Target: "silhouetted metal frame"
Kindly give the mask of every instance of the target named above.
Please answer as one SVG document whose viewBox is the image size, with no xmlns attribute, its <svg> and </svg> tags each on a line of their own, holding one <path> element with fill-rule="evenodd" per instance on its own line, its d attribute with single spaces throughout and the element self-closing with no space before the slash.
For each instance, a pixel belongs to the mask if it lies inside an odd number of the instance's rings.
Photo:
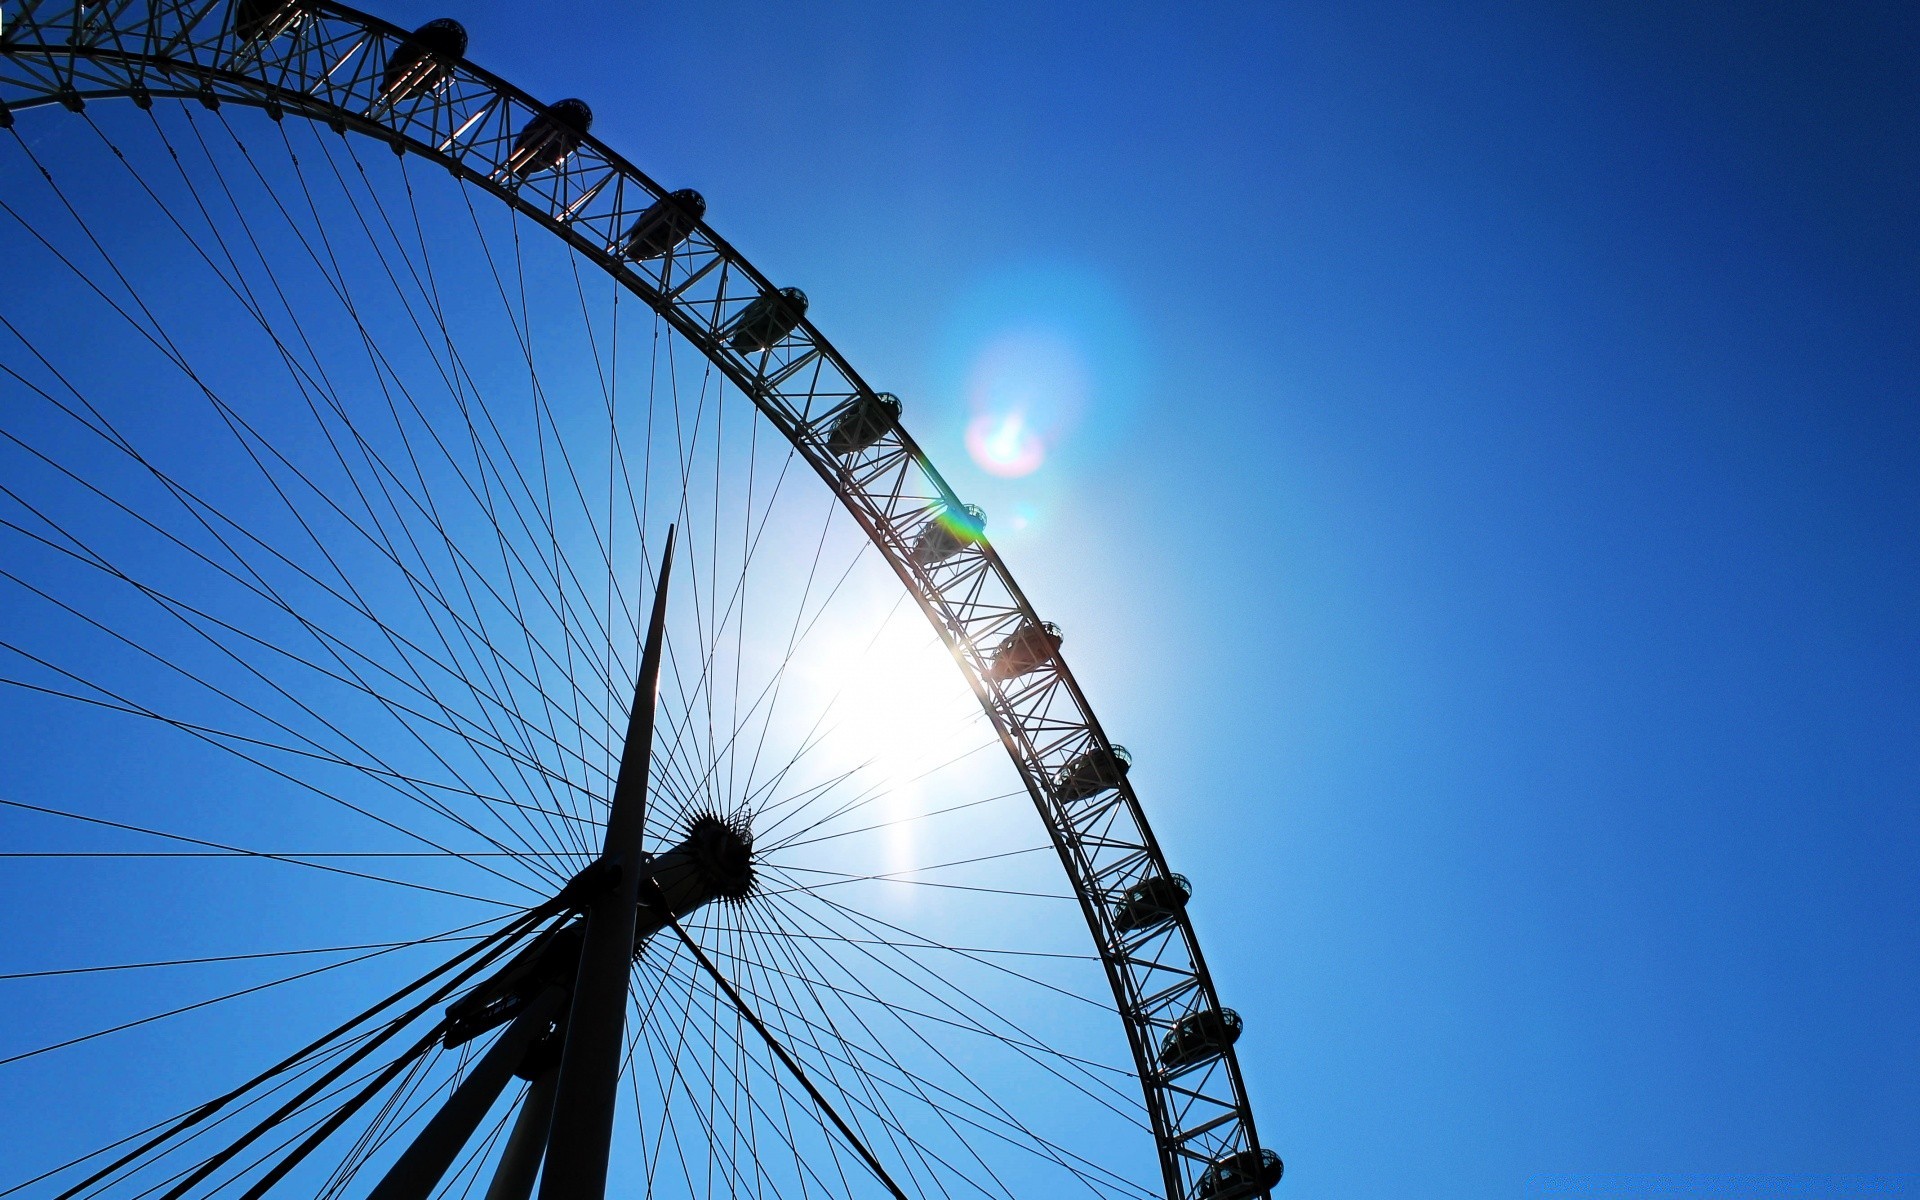
<svg viewBox="0 0 1920 1200">
<path fill-rule="evenodd" d="M 704 223 L 669 255 L 648 262 L 623 259 L 620 247 L 633 220 L 666 191 L 591 135 L 556 167 L 520 179 L 504 168 L 519 133 L 547 108 L 522 91 L 462 59 L 428 92 L 390 104 L 380 98 L 380 81 L 390 55 L 408 31 L 345 7 L 311 2 L 290 30 L 266 43 L 243 44 L 234 34 L 232 0 L 110 0 L 88 4 L 24 0 L 11 6 L 0 41 L 0 128 L 10 127 L 21 110 L 115 98 L 174 97 L 261 107 L 277 120 L 296 115 L 367 136 L 441 164 L 547 228 L 646 302 L 736 385 L 834 491 L 888 561 L 957 660 L 1024 781 L 1079 898 L 1125 1024 L 1158 1145 L 1169 1200 L 1188 1200 L 1211 1160 L 1260 1145 L 1232 1050 L 1202 1069 L 1167 1073 L 1156 1066 L 1160 1040 L 1181 1017 L 1220 1006 L 1190 923 L 1183 912 L 1158 928 L 1122 934 L 1110 914 L 1129 885 L 1170 871 L 1129 783 L 1091 799 L 1064 800 L 1052 783 L 1069 759 L 1112 746 L 1063 659 L 1000 683 L 985 674 L 992 653 L 1005 636 L 1038 616 L 990 544 L 978 540 L 944 562 L 923 567 L 912 552 L 930 519 L 961 502 L 899 426 L 859 454 L 837 459 L 825 444 L 836 420 L 871 389 L 808 320 L 764 352 L 739 353 L 728 344 L 733 321 L 773 284 Z"/>
</svg>

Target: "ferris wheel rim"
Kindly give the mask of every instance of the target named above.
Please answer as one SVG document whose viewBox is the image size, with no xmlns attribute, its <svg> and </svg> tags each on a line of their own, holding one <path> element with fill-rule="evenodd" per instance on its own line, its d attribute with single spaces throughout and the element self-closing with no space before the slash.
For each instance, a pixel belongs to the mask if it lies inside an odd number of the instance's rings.
<svg viewBox="0 0 1920 1200">
<path fill-rule="evenodd" d="M 0 129 L 13 129 L 17 112 L 57 104 L 77 111 L 91 100 L 130 99 L 144 107 L 154 97 L 234 103 L 326 123 L 338 132 L 353 131 L 440 165 L 542 226 L 642 300 L 753 402 L 847 509 L 946 644 L 1033 800 L 1083 912 L 1127 1033 L 1155 1136 L 1169 1200 L 1243 1200 L 1268 1188 L 1221 1190 L 1214 1165 L 1263 1155 L 1232 1044 L 1218 1054 L 1230 1092 L 1198 1129 L 1174 1126 L 1168 1088 L 1182 1067 L 1155 1065 L 1156 1040 L 1183 1019 L 1146 1008 L 1166 995 L 1143 999 L 1125 972 L 1141 948 L 1115 927 L 1111 901 L 1129 881 L 1175 878 L 1123 768 L 1106 793 L 1131 821 L 1139 841 L 1129 874 L 1101 891 L 1071 830 L 1062 827 L 1054 777 L 1034 764 L 1063 744 L 1056 728 L 1049 752 L 1023 723 L 1012 683 L 991 675 L 993 647 L 976 638 L 945 592 L 997 582 L 1011 603 L 997 606 L 991 627 L 1009 634 L 1045 624 L 985 535 L 964 538 L 958 556 L 977 560 L 942 584 L 898 529 L 875 520 L 862 484 L 883 474 L 869 467 L 863 480 L 824 444 L 831 419 L 867 397 L 880 397 L 802 311 L 779 341 L 801 335 L 807 360 L 831 365 L 852 389 L 823 413 L 782 409 L 764 371 L 748 373 L 740 355 L 728 355 L 720 320 L 702 328 L 677 302 L 678 296 L 634 269 L 608 238 L 595 239 L 526 197 L 528 175 L 503 178 L 504 163 L 450 153 L 454 140 L 435 144 L 400 101 L 363 110 L 267 77 L 268 53 L 237 45 L 229 3 L 189 5 L 152 0 L 145 29 L 115 24 L 139 5 L 111 5 L 104 25 L 75 3 L 65 44 L 23 39 L 48 5 L 30 6 L 0 34 L 0 63 L 42 60 L 52 69 L 43 79 L 0 79 Z M 368 58 L 411 37 L 406 29 L 330 0 L 289 0 L 274 11 L 292 12 L 298 22 L 330 20 L 360 31 Z M 517 106 L 531 120 L 554 120 L 558 104 L 546 104 L 465 57 L 445 60 L 447 76 L 481 87 L 504 119 Z M 886 472 L 918 473 L 934 493 L 923 514 L 966 507 L 897 419 L 891 422 Z M 1185 1017 L 1224 1011 L 1183 905 L 1157 928 L 1173 929 L 1188 961 Z M 1074 745 L 1112 757 L 1116 752 L 1065 659 L 1056 652 L 1044 667 L 1082 720 Z M 630 181 L 656 202 L 673 194 L 589 131 L 580 130 L 556 172 L 588 150 L 608 176 Z M 775 284 L 701 217 L 694 224 L 713 269 L 736 273 L 752 284 L 756 298 L 780 294 Z M 170 29 L 165 55 L 128 51 L 129 41 L 157 42 Z M 161 25 L 167 17 L 184 21 L 177 30 Z M 212 30 L 203 46 L 196 25 Z"/>
</svg>

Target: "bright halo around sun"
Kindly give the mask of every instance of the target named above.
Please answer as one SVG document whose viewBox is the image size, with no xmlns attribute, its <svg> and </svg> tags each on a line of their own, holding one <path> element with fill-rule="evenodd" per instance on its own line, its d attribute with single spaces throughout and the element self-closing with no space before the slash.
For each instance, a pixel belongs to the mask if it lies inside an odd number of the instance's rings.
<svg viewBox="0 0 1920 1200">
<path fill-rule="evenodd" d="M 816 763 L 814 774 L 845 776 L 840 803 L 855 802 L 878 824 L 885 824 L 884 862 L 873 866 L 874 871 L 907 871 L 923 866 L 925 847 L 916 844 L 916 824 L 908 819 L 926 811 L 932 798 L 927 789 L 953 786 L 971 772 L 940 769 L 976 751 L 990 734 L 950 652 L 925 625 L 911 605 L 902 605 L 878 625 L 878 633 L 845 637 L 807 673 L 805 684 L 828 709 L 816 743 L 833 761 Z"/>
</svg>

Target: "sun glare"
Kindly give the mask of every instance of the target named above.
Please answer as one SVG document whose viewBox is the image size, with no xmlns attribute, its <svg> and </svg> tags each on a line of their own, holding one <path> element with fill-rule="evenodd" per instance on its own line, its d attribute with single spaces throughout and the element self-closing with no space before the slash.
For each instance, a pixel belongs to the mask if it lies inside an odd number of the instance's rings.
<svg viewBox="0 0 1920 1200">
<path fill-rule="evenodd" d="M 870 794 L 873 824 L 885 823 L 883 862 L 873 864 L 874 871 L 906 871 L 922 863 L 911 817 L 927 811 L 931 789 L 940 785 L 936 769 L 974 749 L 982 737 L 977 705 L 946 650 L 911 613 L 898 613 L 875 634 L 846 638 L 806 680 L 829 710 L 825 721 L 833 733 L 821 739 L 822 770 L 853 773 L 844 786 L 848 798 Z"/>
</svg>

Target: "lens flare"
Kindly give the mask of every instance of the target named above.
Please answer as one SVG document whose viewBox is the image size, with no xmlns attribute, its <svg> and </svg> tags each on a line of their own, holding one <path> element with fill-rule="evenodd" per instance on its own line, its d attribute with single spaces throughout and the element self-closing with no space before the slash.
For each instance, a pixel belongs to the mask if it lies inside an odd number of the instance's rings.
<svg viewBox="0 0 1920 1200">
<path fill-rule="evenodd" d="M 986 518 L 984 511 L 978 505 L 964 504 L 957 508 L 944 504 L 933 518 L 935 523 L 949 532 L 962 542 L 975 542 L 983 540 Z"/>
<path fill-rule="evenodd" d="M 971 414 L 965 438 L 971 456 L 983 470 L 1006 479 L 1030 475 L 1046 461 L 1048 449 L 1081 418 L 1089 390 L 1089 371 L 1080 347 L 1053 329 L 1021 328 L 1001 332 L 980 349 L 968 371 L 967 392 Z"/>
<path fill-rule="evenodd" d="M 1043 464 L 1046 456 L 1046 446 L 1038 431 L 1029 424 L 1025 412 L 1017 411 L 1006 413 L 981 412 L 975 415 L 968 425 L 965 436 L 966 445 L 974 461 L 990 474 L 1007 478 L 1017 478 L 1031 474 Z"/>
<path fill-rule="evenodd" d="M 959 396 L 950 435 L 963 438 L 973 462 L 983 473 L 1003 480 L 1049 478 L 1087 466 L 1125 437 L 1142 390 L 1144 340 L 1125 300 L 1097 271 L 1064 263 L 1016 263 L 999 265 L 957 298 L 943 334 L 938 367 L 942 390 Z"/>
</svg>

